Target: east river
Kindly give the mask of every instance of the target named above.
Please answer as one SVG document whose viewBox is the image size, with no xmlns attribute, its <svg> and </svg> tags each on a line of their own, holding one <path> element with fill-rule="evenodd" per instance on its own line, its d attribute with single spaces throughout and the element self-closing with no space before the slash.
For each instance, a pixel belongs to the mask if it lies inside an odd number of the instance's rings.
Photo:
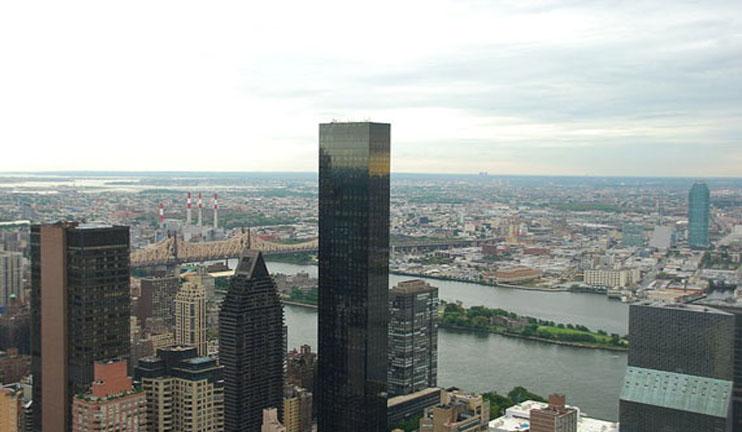
<svg viewBox="0 0 742 432">
<path fill-rule="evenodd" d="M 627 361 L 625 353 L 562 346 L 494 335 L 439 329 L 438 384 L 444 387 L 455 386 L 469 391 L 480 392 L 495 390 L 502 394 L 519 385 L 544 396 L 554 392 L 566 393 L 569 403 L 580 407 L 587 415 L 613 421 L 618 418 L 618 399 Z M 485 286 L 476 284 L 427 279 L 430 284 L 439 288 L 439 298 L 448 301 L 461 300 L 465 306 L 484 305 L 562 323 L 582 324 L 593 330 L 602 329 L 610 333 L 626 334 L 628 325 L 628 306 L 603 295 L 559 292 L 554 293 Z M 317 315 L 316 310 L 294 306 L 286 306 L 285 312 L 288 329 L 288 345 L 290 349 L 306 343 L 317 349 Z M 302 270 L 316 277 L 317 266 L 267 262 L 271 273 L 294 274 Z M 390 275 L 390 286 L 412 277 Z"/>
</svg>

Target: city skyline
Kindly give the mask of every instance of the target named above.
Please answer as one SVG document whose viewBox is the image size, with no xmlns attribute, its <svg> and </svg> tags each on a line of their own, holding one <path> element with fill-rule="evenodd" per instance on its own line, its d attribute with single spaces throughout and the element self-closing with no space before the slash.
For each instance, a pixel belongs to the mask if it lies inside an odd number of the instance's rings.
<svg viewBox="0 0 742 432">
<path fill-rule="evenodd" d="M 356 23 L 347 7 L 331 2 L 294 5 L 288 17 L 281 6 L 228 4 L 212 9 L 165 2 L 142 12 L 136 3 L 126 7 L 49 4 L 42 13 L 26 4 L 3 5 L 0 11 L 0 36 L 17 42 L 0 50 L 10 66 L 0 71 L 0 117 L 4 119 L 0 140 L 13 149 L 13 157 L 0 161 L 0 170 L 161 169 L 309 171 L 317 167 L 312 126 L 322 121 L 375 119 L 396 124 L 392 172 L 480 172 L 515 174 L 735 176 L 742 157 L 740 146 L 740 39 L 736 36 L 742 4 L 730 1 L 700 3 L 657 1 L 638 5 L 608 4 L 562 0 L 531 5 L 508 1 L 490 3 L 441 1 L 401 5 L 381 3 L 366 11 L 368 19 Z M 100 157 L 107 148 L 126 148 L 117 158 Z M 274 15 L 283 17 L 276 27 L 266 25 Z M 383 34 L 375 27 L 384 22 Z"/>
</svg>

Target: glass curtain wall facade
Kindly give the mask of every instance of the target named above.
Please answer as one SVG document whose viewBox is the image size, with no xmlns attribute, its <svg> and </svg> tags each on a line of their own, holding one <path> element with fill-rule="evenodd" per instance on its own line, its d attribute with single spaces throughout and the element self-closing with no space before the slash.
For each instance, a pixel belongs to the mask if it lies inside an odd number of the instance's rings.
<svg viewBox="0 0 742 432">
<path fill-rule="evenodd" d="M 410 394 L 437 385 L 437 343 L 438 289 L 421 280 L 402 281 L 390 291 L 389 355 L 388 385 L 390 397 Z"/>
<path fill-rule="evenodd" d="M 319 186 L 319 357 L 317 391 L 318 411 L 318 431 L 323 432 L 387 432 L 387 371 L 389 220 L 390 124 L 363 122 L 358 123 L 332 123 L 320 125 Z"/>
<path fill-rule="evenodd" d="M 283 408 L 284 361 L 285 353 L 283 308 L 275 284 L 266 267 L 261 252 L 248 251 L 240 260 L 223 302 L 219 320 L 220 342 L 220 363 L 224 366 L 225 390 L 225 432 L 261 432 L 263 408 Z"/>
<path fill-rule="evenodd" d="M 707 431 L 712 432 L 725 432 L 731 425 L 731 399 L 734 364 L 734 316 L 729 313 L 706 307 L 691 305 L 662 305 L 636 304 L 630 306 L 629 334 L 631 342 L 628 361 L 628 367 L 620 400 L 620 423 L 622 432 L 664 431 L 683 432 Z"/>
<path fill-rule="evenodd" d="M 688 216 L 689 221 L 688 230 L 688 243 L 691 248 L 705 248 L 709 246 L 709 229 L 710 207 L 710 193 L 706 183 L 698 182 L 692 186 L 689 193 Z"/>
</svg>

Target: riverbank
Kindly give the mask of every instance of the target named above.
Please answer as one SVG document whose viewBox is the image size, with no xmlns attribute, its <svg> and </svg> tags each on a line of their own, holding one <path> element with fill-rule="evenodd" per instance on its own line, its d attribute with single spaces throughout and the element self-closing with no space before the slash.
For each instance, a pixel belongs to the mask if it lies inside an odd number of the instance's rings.
<svg viewBox="0 0 742 432">
<path fill-rule="evenodd" d="M 482 306 L 464 307 L 459 303 L 449 303 L 442 301 L 442 314 L 439 326 L 443 328 L 450 328 L 464 330 L 489 332 L 506 336 L 569 346 L 581 347 L 614 351 L 627 351 L 629 342 L 615 333 L 610 335 L 602 329 L 595 332 L 580 324 L 565 324 L 548 321 L 528 316 L 521 316 L 515 313 L 498 308 L 489 308 Z"/>
<path fill-rule="evenodd" d="M 558 345 L 574 347 L 619 352 L 627 352 L 629 348 L 614 347 L 599 345 L 586 344 L 575 342 L 562 341 L 542 338 L 498 330 L 488 329 L 480 329 L 468 327 L 448 325 L 441 324 L 439 327 L 444 329 L 448 329 L 472 332 L 497 334 L 502 336 L 515 338 Z"/>
</svg>

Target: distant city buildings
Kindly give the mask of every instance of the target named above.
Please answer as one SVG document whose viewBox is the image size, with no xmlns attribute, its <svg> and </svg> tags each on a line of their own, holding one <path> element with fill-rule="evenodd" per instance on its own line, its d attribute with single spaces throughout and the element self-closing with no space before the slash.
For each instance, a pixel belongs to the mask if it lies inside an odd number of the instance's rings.
<svg viewBox="0 0 742 432">
<path fill-rule="evenodd" d="M 437 385 L 437 365 L 438 331 L 437 327 L 438 309 L 438 289 L 419 279 L 400 282 L 390 292 L 389 351 L 388 390 L 390 397 L 414 393 Z"/>
<path fill-rule="evenodd" d="M 175 306 L 175 344 L 192 346 L 197 348 L 198 355 L 202 357 L 208 354 L 207 346 L 206 327 L 206 305 L 205 292 L 202 286 L 191 283 L 184 283 L 176 295 L 174 300 Z"/>
<path fill-rule="evenodd" d="M 19 252 L 8 252 L 0 250 L 0 310 L 9 306 L 13 300 L 24 302 L 24 285 L 23 278 L 24 266 L 23 268 L 24 261 L 23 254 Z"/>
<path fill-rule="evenodd" d="M 640 247 L 644 245 L 645 241 L 645 235 L 643 226 L 639 225 L 631 224 L 625 224 L 622 229 L 622 243 L 624 246 L 635 247 Z"/>
<path fill-rule="evenodd" d="M 710 193 L 706 184 L 702 182 L 696 182 L 689 191 L 688 206 L 688 245 L 692 248 L 706 249 L 709 245 L 710 202 Z"/>
<path fill-rule="evenodd" d="M 387 363 L 388 313 L 390 128 L 389 124 L 363 122 L 359 123 L 332 123 L 320 125 L 319 186 L 319 346 L 320 351 L 317 390 L 318 430 L 330 432 L 387 432 Z"/>
<path fill-rule="evenodd" d="M 224 367 L 225 389 L 225 432 L 258 432 L 261 426 L 263 409 L 276 408 L 283 412 L 285 343 L 283 308 L 275 285 L 265 265 L 261 252 L 247 250 L 240 259 L 223 302 L 219 320 L 220 340 L 220 362 Z"/>
<path fill-rule="evenodd" d="M 612 287 L 619 287 L 624 288 L 638 283 L 641 279 L 641 272 L 639 268 L 630 268 L 628 269 L 615 270 L 593 269 L 584 271 L 584 282 L 589 285 Z"/>
<path fill-rule="evenodd" d="M 59 223 L 52 225 L 36 225 L 31 228 L 31 306 L 32 328 L 31 350 L 32 356 L 34 423 L 35 431 L 71 430 L 71 407 L 75 393 L 85 393 L 94 379 L 94 362 L 116 358 L 127 359 L 130 350 L 129 227 L 67 223 Z"/>
<path fill-rule="evenodd" d="M 719 431 L 731 430 L 732 394 L 734 367 L 735 318 L 733 314 L 700 305 L 675 305 L 635 304 L 630 306 L 629 337 L 631 341 L 627 370 L 620 399 L 620 423 L 622 432 L 636 432 L 670 430 L 674 432 Z"/>
<path fill-rule="evenodd" d="M 145 393 L 137 392 L 133 389 L 131 378 L 127 376 L 127 364 L 124 360 L 119 362 L 112 361 L 108 362 L 96 362 L 94 369 L 94 379 L 89 392 L 76 395 L 74 401 L 72 409 L 72 432 L 116 431 L 121 432 L 142 432 L 147 431 L 147 403 Z"/>
<path fill-rule="evenodd" d="M 135 369 L 135 378 L 146 395 L 148 432 L 186 432 L 221 431 L 224 427 L 224 390 L 223 367 L 218 365 L 216 360 L 208 357 L 199 357 L 195 347 L 187 346 L 176 346 L 158 350 L 157 356 L 140 359 L 139 365 Z"/>
</svg>

